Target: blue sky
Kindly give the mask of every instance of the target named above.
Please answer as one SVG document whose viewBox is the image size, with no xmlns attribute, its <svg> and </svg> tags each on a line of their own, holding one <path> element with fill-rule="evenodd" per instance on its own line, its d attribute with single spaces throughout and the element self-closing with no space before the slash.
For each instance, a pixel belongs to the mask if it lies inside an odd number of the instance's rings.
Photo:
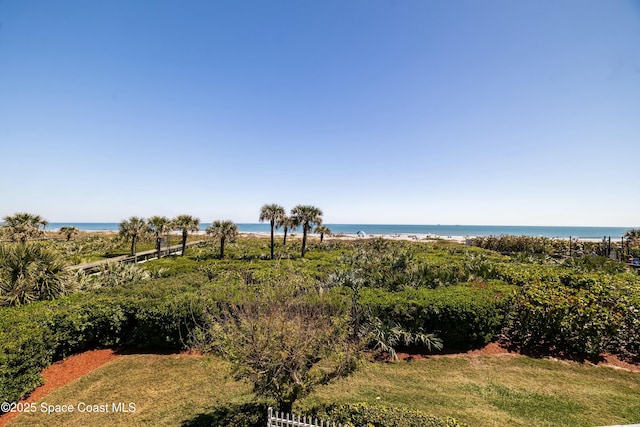
<svg viewBox="0 0 640 427">
<path fill-rule="evenodd" d="M 220 218 L 256 223 L 263 203 L 279 203 L 289 209 L 300 203 L 321 207 L 327 223 L 370 223 L 640 226 L 640 2 L 631 0 L 521 1 L 502 0 L 334 1 L 72 1 L 0 0 L 0 216 L 22 211 L 37 213 L 52 221 L 118 221 L 130 216 L 193 214 L 207 222 Z"/>
</svg>

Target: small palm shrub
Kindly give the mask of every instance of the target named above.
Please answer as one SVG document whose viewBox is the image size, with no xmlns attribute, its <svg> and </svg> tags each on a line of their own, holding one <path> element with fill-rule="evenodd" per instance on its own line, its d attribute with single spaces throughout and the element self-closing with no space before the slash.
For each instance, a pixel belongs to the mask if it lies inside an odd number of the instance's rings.
<svg viewBox="0 0 640 427">
<path fill-rule="evenodd" d="M 74 289 L 71 273 L 65 269 L 65 265 L 55 253 L 38 244 L 28 244 L 0 245 L 0 305 L 22 305 L 33 301 L 53 299 L 73 291 Z"/>
<path fill-rule="evenodd" d="M 436 350 L 441 350 L 443 346 L 442 340 L 436 337 L 435 334 L 425 332 L 421 330 L 414 332 L 404 329 L 397 323 L 388 320 L 384 322 L 378 317 L 369 317 L 367 321 L 361 326 L 359 333 L 359 339 L 374 352 L 380 352 L 385 353 L 393 360 L 398 360 L 396 349 L 400 346 L 406 347 L 421 346 L 429 351 Z"/>
</svg>

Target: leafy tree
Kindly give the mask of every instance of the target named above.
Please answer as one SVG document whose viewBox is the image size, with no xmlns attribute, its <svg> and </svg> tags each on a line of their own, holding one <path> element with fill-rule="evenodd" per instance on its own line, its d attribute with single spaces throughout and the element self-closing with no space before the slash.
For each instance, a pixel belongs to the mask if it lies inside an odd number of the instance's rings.
<svg viewBox="0 0 640 427">
<path fill-rule="evenodd" d="M 276 223 L 276 227 L 278 228 L 282 228 L 284 233 L 283 243 L 286 247 L 286 243 L 287 235 L 288 231 L 296 228 L 296 226 L 291 218 L 285 215 Z"/>
<path fill-rule="evenodd" d="M 172 226 L 171 221 L 167 217 L 163 216 L 154 216 L 149 218 L 147 222 L 148 227 L 155 233 L 157 256 L 159 260 L 161 257 L 161 236 L 167 233 L 171 230 Z"/>
<path fill-rule="evenodd" d="M 331 237 L 332 233 L 331 229 L 324 225 L 319 225 L 315 227 L 314 232 L 314 233 L 319 234 L 320 234 L 320 242 L 322 243 L 325 234 L 326 235 Z"/>
<path fill-rule="evenodd" d="M 38 238 L 44 236 L 44 227 L 48 225 L 48 221 L 39 215 L 22 212 L 3 217 L 4 224 L 3 228 L 6 234 L 11 241 L 24 243 L 29 239 Z M 40 227 L 43 227 L 42 231 Z"/>
<path fill-rule="evenodd" d="M 189 232 L 196 232 L 200 230 L 200 222 L 199 218 L 191 217 L 193 216 L 183 214 L 178 216 L 172 221 L 174 229 L 181 230 L 182 234 L 182 256 L 185 256 L 187 237 Z"/>
<path fill-rule="evenodd" d="M 65 269 L 65 265 L 55 253 L 38 244 L 32 244 L 7 245 L 0 245 L 0 305 L 22 305 L 36 300 L 51 299 L 61 296 L 73 290 L 71 273 Z"/>
<path fill-rule="evenodd" d="M 236 224 L 229 220 L 217 220 L 212 223 L 212 225 L 207 227 L 206 233 L 211 235 L 215 238 L 220 238 L 220 258 L 222 259 L 224 256 L 224 247 L 226 239 L 233 240 L 238 234 L 238 229 Z"/>
<path fill-rule="evenodd" d="M 303 234 L 301 253 L 301 256 L 304 257 L 306 248 L 306 243 L 307 235 L 314 224 L 318 225 L 322 225 L 322 211 L 317 207 L 305 205 L 298 205 L 292 209 L 291 214 L 292 221 L 295 226 L 302 226 Z"/>
<path fill-rule="evenodd" d="M 271 242 L 270 251 L 271 259 L 274 259 L 274 230 L 276 226 L 286 215 L 284 208 L 282 206 L 275 204 L 266 204 L 261 207 L 259 220 L 260 222 L 269 221 L 270 223 L 270 232 Z"/>
<path fill-rule="evenodd" d="M 71 240 L 73 236 L 77 235 L 79 232 L 78 228 L 74 226 L 61 226 L 59 232 L 62 234 L 66 237 L 66 241 L 70 241 Z"/>
<path fill-rule="evenodd" d="M 258 298 L 247 298 L 241 303 L 221 306 L 210 316 L 206 331 L 209 340 L 202 350 L 220 354 L 232 363 L 232 373 L 235 379 L 245 379 L 252 382 L 255 395 L 275 400 L 282 411 L 290 412 L 294 402 L 310 392 L 316 385 L 325 383 L 332 379 L 350 372 L 355 368 L 357 354 L 348 338 L 348 327 L 345 317 L 330 312 L 330 304 L 314 303 L 304 299 L 304 294 L 289 284 L 277 283 Z"/>
<path fill-rule="evenodd" d="M 131 239 L 131 255 L 135 255 L 135 249 L 137 240 L 145 236 L 150 231 L 148 226 L 143 218 L 133 216 L 127 220 L 123 220 L 119 225 L 119 234 L 122 238 L 127 239 Z"/>
</svg>

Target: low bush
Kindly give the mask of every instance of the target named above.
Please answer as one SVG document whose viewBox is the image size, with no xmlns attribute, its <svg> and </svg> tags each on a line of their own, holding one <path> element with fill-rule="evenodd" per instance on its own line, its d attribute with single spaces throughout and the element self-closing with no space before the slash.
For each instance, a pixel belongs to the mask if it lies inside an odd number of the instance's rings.
<svg viewBox="0 0 640 427">
<path fill-rule="evenodd" d="M 504 253 L 510 253 L 545 254 L 549 255 L 556 254 L 573 254 L 577 253 L 588 254 L 602 252 L 603 248 L 600 242 L 585 241 L 571 242 L 568 240 L 543 237 L 504 235 L 498 236 L 480 236 L 472 239 L 472 244 L 478 247 Z"/>
<path fill-rule="evenodd" d="M 466 426 L 453 418 L 443 419 L 418 411 L 401 408 L 378 406 L 370 406 L 365 403 L 359 403 L 357 404 L 346 404 L 340 405 L 336 404 L 322 405 L 305 411 L 305 416 L 321 419 L 326 422 L 337 423 L 342 423 L 344 427 L 462 427 Z"/>
<path fill-rule="evenodd" d="M 254 402 L 249 403 L 233 404 L 218 406 L 206 413 L 198 415 L 197 417 L 182 424 L 183 427 L 207 427 L 211 426 L 228 427 L 264 427 L 267 423 L 267 414 L 268 406 L 266 403 Z"/>
<path fill-rule="evenodd" d="M 47 328 L 41 326 L 45 316 L 37 316 L 28 321 L 27 316 L 22 315 L 17 318 L 12 314 L 6 316 L 15 309 L 1 309 L 0 314 L 0 357 L 0 401 L 6 402 L 16 401 L 42 383 L 40 372 L 42 368 L 50 364 L 55 351 L 53 338 Z"/>
<path fill-rule="evenodd" d="M 597 356 L 606 351 L 630 359 L 639 360 L 640 327 L 640 292 L 637 278 L 630 275 L 613 276 L 593 273 L 591 274 L 567 274 L 560 277 L 560 283 L 535 282 L 523 287 L 517 292 L 505 332 L 508 339 L 525 351 L 560 353 L 587 356 Z"/>
</svg>

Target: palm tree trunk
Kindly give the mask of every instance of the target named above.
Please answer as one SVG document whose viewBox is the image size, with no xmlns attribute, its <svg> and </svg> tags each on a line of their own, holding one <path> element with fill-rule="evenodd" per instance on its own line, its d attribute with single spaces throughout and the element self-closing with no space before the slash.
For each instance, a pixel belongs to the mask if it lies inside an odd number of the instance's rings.
<svg viewBox="0 0 640 427">
<path fill-rule="evenodd" d="M 224 256 L 224 250 L 225 238 L 221 238 L 220 243 L 220 258 L 221 260 Z"/>
<path fill-rule="evenodd" d="M 288 227 L 285 226 L 284 229 L 284 234 L 283 245 L 286 246 L 286 242 Z"/>
<path fill-rule="evenodd" d="M 135 255 L 136 235 L 135 237 L 135 234 L 132 238 L 131 253 L 132 256 Z"/>
<path fill-rule="evenodd" d="M 301 252 L 301 256 L 304 257 L 305 253 L 306 241 L 307 235 L 307 231 L 306 227 L 303 226 L 303 235 Z"/>
<path fill-rule="evenodd" d="M 160 259 L 161 257 L 161 239 L 158 233 L 156 236 L 156 240 L 157 258 Z"/>
<path fill-rule="evenodd" d="M 181 256 L 183 256 L 185 255 L 186 247 L 187 235 L 187 231 L 185 230 L 183 230 L 182 237 L 182 249 Z"/>
<path fill-rule="evenodd" d="M 270 221 L 271 229 L 271 258 L 273 261 L 274 257 L 274 227 L 275 223 L 273 219 Z"/>
</svg>

